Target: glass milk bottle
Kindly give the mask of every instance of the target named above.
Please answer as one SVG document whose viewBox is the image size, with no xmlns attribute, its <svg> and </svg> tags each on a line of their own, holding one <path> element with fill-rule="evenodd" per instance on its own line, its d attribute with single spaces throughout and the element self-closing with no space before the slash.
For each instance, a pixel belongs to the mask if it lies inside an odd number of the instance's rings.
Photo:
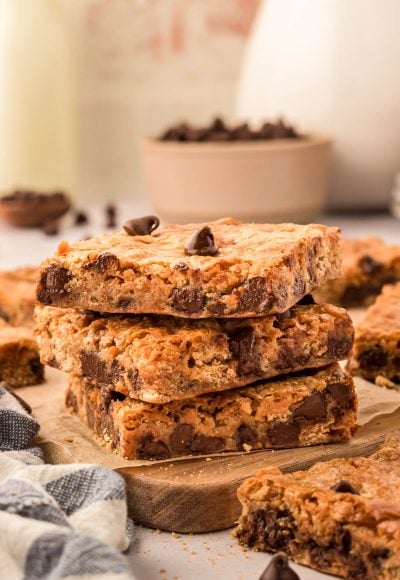
<svg viewBox="0 0 400 580">
<path fill-rule="evenodd" d="M 72 54 L 67 26 L 56 0 L 0 0 L 0 194 L 18 187 L 42 191 L 63 190 L 69 193 L 73 190 L 75 174 L 75 157 L 74 153 L 75 127 Z"/>
</svg>

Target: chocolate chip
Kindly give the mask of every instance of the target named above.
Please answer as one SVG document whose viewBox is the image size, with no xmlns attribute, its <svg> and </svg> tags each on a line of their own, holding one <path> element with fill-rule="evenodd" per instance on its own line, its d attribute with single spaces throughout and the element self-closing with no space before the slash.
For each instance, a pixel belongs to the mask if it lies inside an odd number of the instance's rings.
<svg viewBox="0 0 400 580">
<path fill-rule="evenodd" d="M 270 441 L 273 446 L 277 447 L 294 447 L 298 445 L 300 430 L 300 426 L 294 423 L 288 423 L 285 422 L 281 423 L 276 423 L 273 427 L 268 430 L 267 434 Z"/>
<path fill-rule="evenodd" d="M 169 301 L 173 309 L 174 309 L 180 312 L 185 312 L 189 314 L 192 314 L 201 312 L 204 306 L 206 298 L 201 290 L 188 286 L 186 287 L 173 289 Z"/>
<path fill-rule="evenodd" d="M 360 494 L 352 485 L 352 484 L 345 480 L 340 480 L 337 484 L 333 485 L 330 489 L 336 492 L 344 493 L 348 493 L 357 495 L 361 495 Z"/>
<path fill-rule="evenodd" d="M 258 441 L 258 437 L 256 431 L 252 427 L 243 424 L 237 429 L 236 434 L 238 441 L 239 446 L 242 446 L 244 444 L 254 446 Z"/>
<path fill-rule="evenodd" d="M 312 305 L 316 304 L 316 303 L 312 295 L 311 294 L 307 294 L 297 302 L 297 305 Z"/>
<path fill-rule="evenodd" d="M 211 230 L 208 226 L 204 226 L 193 233 L 188 239 L 185 243 L 185 254 L 189 255 L 212 256 L 216 255 L 218 252 L 218 248 L 215 243 L 214 236 Z"/>
<path fill-rule="evenodd" d="M 165 459 L 171 456 L 168 448 L 163 442 L 159 441 L 154 441 L 154 438 L 152 434 L 144 436 L 138 448 L 138 454 L 139 458 L 144 459 Z"/>
<path fill-rule="evenodd" d="M 63 296 L 67 294 L 65 287 L 70 281 L 72 279 L 72 275 L 68 269 L 55 264 L 53 264 L 42 273 L 38 286 L 37 297 L 39 302 L 48 305 L 52 304 L 53 300 L 56 296 Z"/>
<path fill-rule="evenodd" d="M 322 393 L 316 392 L 311 395 L 303 400 L 293 411 L 293 416 L 297 419 L 303 419 L 317 421 L 325 420 L 327 416 L 326 400 Z"/>
<path fill-rule="evenodd" d="M 339 406 L 343 409 L 353 406 L 355 396 L 354 393 L 347 383 L 342 383 L 333 383 L 329 384 L 326 390 L 333 398 Z"/>
<path fill-rule="evenodd" d="M 214 300 L 210 300 L 207 304 L 207 306 L 209 313 L 216 317 L 220 317 L 223 316 L 225 309 L 223 302 L 218 301 Z"/>
<path fill-rule="evenodd" d="M 233 356 L 237 361 L 237 374 L 240 375 L 256 374 L 260 372 L 260 358 L 256 348 L 256 336 L 253 329 L 250 327 L 239 327 L 229 334 L 228 338 L 229 342 L 229 349 Z"/>
<path fill-rule="evenodd" d="M 351 534 L 349 530 L 345 530 L 341 536 L 340 540 L 342 545 L 343 553 L 347 556 L 350 552 L 352 544 L 352 539 Z"/>
<path fill-rule="evenodd" d="M 272 557 L 267 567 L 261 575 L 259 580 L 300 580 L 300 578 L 295 571 L 290 568 L 287 555 L 283 552 L 279 552 Z"/>
<path fill-rule="evenodd" d="M 383 269 L 384 265 L 383 263 L 376 260 L 370 255 L 363 255 L 359 260 L 359 266 L 362 272 L 367 275 L 375 274 Z"/>
<path fill-rule="evenodd" d="M 146 235 L 150 235 L 160 225 L 160 221 L 158 217 L 149 215 L 139 218 L 133 219 L 126 221 L 123 225 L 124 230 L 131 236 L 140 235 L 138 236 Z"/>
<path fill-rule="evenodd" d="M 192 425 L 186 424 L 179 424 L 174 430 L 170 436 L 169 441 L 170 446 L 171 450 L 174 454 L 180 454 L 189 449 L 191 443 L 193 439 L 194 430 Z"/>
<path fill-rule="evenodd" d="M 259 277 L 254 277 L 247 280 L 244 284 L 239 299 L 239 305 L 238 310 L 242 312 L 245 311 L 255 312 L 260 314 L 268 312 L 273 299 L 271 295 L 267 290 L 265 278 Z"/>
<path fill-rule="evenodd" d="M 39 356 L 36 356 L 29 361 L 29 366 L 32 372 L 36 378 L 38 380 L 42 380 L 44 376 L 44 367 L 40 360 Z"/>
<path fill-rule="evenodd" d="M 74 224 L 75 226 L 79 226 L 87 224 L 89 220 L 86 212 L 80 210 L 75 212 L 74 220 Z"/>
<path fill-rule="evenodd" d="M 113 254 L 108 252 L 104 252 L 106 253 L 101 254 L 94 259 L 84 264 L 83 268 L 87 270 L 92 270 L 101 273 L 105 273 L 109 271 L 118 269 L 120 265 L 119 259 Z"/>
<path fill-rule="evenodd" d="M 276 314 L 276 318 L 280 321 L 286 320 L 292 317 L 292 311 L 289 309 L 281 313 Z"/>
<path fill-rule="evenodd" d="M 368 370 L 371 369 L 378 369 L 385 366 L 388 360 L 388 353 L 379 343 L 366 350 L 358 357 L 360 368 Z"/>
<path fill-rule="evenodd" d="M 56 235 L 59 233 L 59 221 L 57 220 L 46 220 L 42 225 L 42 230 L 47 236 L 51 236 Z"/>
<path fill-rule="evenodd" d="M 106 228 L 115 228 L 117 224 L 116 225 L 116 220 L 117 210 L 115 205 L 111 203 L 108 203 L 105 209 L 106 217 Z"/>
<path fill-rule="evenodd" d="M 101 384 L 112 384 L 117 379 L 118 379 L 123 371 L 117 360 L 113 360 L 110 367 L 102 360 L 96 352 L 92 351 L 82 351 L 80 356 L 81 364 L 81 369 L 82 375 Z"/>
<path fill-rule="evenodd" d="M 199 434 L 194 437 L 192 442 L 190 444 L 189 448 L 191 452 L 196 453 L 206 454 L 215 453 L 222 450 L 224 446 L 224 440 L 220 438 L 216 437 L 208 436 L 201 434 Z"/>
</svg>

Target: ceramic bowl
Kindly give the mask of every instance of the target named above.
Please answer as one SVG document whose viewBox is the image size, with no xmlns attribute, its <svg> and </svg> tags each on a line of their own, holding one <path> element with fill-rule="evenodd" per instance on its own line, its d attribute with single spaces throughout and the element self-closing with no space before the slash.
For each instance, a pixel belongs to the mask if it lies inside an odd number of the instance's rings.
<svg viewBox="0 0 400 580">
<path fill-rule="evenodd" d="M 167 142 L 149 138 L 141 141 L 140 148 L 146 188 L 152 205 L 159 215 L 166 220 L 175 222 L 196 221 L 206 221 L 228 215 L 244 220 L 267 221 L 305 221 L 317 216 L 324 208 L 327 191 L 331 152 L 331 139 L 320 135 L 311 135 L 299 140 L 289 139 L 265 141 L 201 143 Z"/>
</svg>

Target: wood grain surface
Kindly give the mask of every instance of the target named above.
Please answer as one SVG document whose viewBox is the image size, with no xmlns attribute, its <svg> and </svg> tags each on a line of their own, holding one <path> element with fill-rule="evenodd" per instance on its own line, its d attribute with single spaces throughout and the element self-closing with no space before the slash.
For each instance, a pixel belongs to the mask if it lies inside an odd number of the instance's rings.
<svg viewBox="0 0 400 580">
<path fill-rule="evenodd" d="M 399 394 L 393 393 L 395 411 L 376 416 L 359 430 L 350 443 L 322 445 L 307 448 L 273 451 L 262 451 L 205 458 L 193 458 L 155 462 L 130 462 L 108 452 L 94 441 L 90 431 L 77 418 L 67 415 L 63 409 L 63 395 L 67 378 L 59 372 L 47 369 L 48 380 L 43 386 L 19 388 L 18 393 L 32 405 L 34 415 L 42 425 L 37 442 L 44 450 L 47 461 L 51 463 L 94 462 L 114 469 L 126 479 L 128 492 L 129 512 L 135 522 L 154 528 L 184 533 L 200 533 L 224 529 L 233 526 L 240 513 L 240 505 L 236 497 L 236 489 L 245 478 L 253 475 L 262 467 L 275 465 L 286 471 L 305 469 L 317 461 L 372 453 L 388 434 L 400 428 L 400 411 Z M 380 393 L 387 395 L 387 391 L 375 387 L 377 401 Z"/>
</svg>

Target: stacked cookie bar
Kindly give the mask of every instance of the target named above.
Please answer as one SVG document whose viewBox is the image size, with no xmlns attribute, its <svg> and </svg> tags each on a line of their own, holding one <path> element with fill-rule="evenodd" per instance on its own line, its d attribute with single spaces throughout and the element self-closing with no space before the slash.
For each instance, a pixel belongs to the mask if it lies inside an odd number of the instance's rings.
<svg viewBox="0 0 400 580">
<path fill-rule="evenodd" d="M 337 361 L 347 358 L 353 342 L 353 323 L 343 309 L 327 304 L 316 305 L 307 296 L 314 288 L 339 274 L 341 258 L 339 230 L 317 225 L 299 226 L 291 224 L 272 225 L 246 224 L 227 219 L 207 224 L 172 225 L 157 229 L 157 220 L 151 216 L 125 223 L 125 230 L 72 244 L 62 242 L 55 256 L 42 265 L 36 312 L 37 329 L 42 361 L 71 375 L 66 401 L 68 409 L 82 418 L 108 446 L 128 458 L 162 459 L 174 456 L 269 448 L 295 447 L 349 439 L 356 427 L 356 398 L 352 381 L 340 368 Z"/>
</svg>

